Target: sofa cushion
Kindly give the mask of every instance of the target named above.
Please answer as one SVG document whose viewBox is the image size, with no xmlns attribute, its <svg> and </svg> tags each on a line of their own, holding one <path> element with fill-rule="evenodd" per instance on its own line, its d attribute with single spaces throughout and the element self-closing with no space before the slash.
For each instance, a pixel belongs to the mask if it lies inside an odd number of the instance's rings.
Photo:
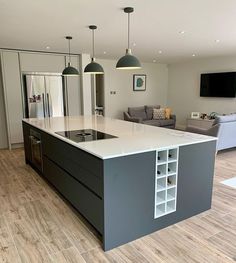
<svg viewBox="0 0 236 263">
<path fill-rule="evenodd" d="M 162 127 L 169 126 L 173 126 L 174 124 L 174 120 L 172 119 L 166 120 L 168 119 L 162 120 L 156 120 L 152 119 L 154 120 L 146 120 L 142 122 L 143 124 L 155 126 Z"/>
<path fill-rule="evenodd" d="M 160 122 L 157 120 L 152 120 L 154 119 L 150 120 L 145 120 L 141 123 L 148 125 L 157 126 L 159 127 L 160 126 Z"/>
<path fill-rule="evenodd" d="M 158 120 L 159 122 L 159 126 L 167 126 L 174 125 L 174 120 L 172 119 L 167 119 L 163 120 Z"/>
<path fill-rule="evenodd" d="M 231 114 L 229 115 L 217 116 L 214 122 L 214 124 L 229 122 L 235 122 L 236 120 L 236 114 Z"/>
<path fill-rule="evenodd" d="M 156 120 L 162 120 L 166 118 L 165 111 L 165 109 L 163 108 L 159 109 L 155 109 L 154 107 L 153 112 L 153 119 Z"/>
<path fill-rule="evenodd" d="M 160 105 L 145 105 L 145 110 L 147 115 L 147 119 L 150 120 L 153 118 L 153 109 L 155 108 L 156 109 L 160 109 Z"/>
<path fill-rule="evenodd" d="M 135 117 L 142 118 L 144 120 L 148 119 L 147 118 L 146 111 L 145 112 L 145 107 L 143 106 L 141 107 L 130 107 L 128 108 L 128 112 L 131 117 Z"/>
</svg>

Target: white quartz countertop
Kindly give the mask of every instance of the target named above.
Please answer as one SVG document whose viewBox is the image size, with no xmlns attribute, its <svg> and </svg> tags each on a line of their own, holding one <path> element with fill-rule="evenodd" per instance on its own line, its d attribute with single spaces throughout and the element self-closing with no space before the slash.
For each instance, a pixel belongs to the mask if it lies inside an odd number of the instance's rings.
<svg viewBox="0 0 236 263">
<path fill-rule="evenodd" d="M 218 140 L 214 137 L 213 137 L 174 130 L 135 123 L 115 119 L 92 115 L 94 116 L 59 117 L 38 119 L 40 118 L 23 119 L 23 121 L 64 141 L 78 148 L 96 156 L 102 159 L 106 159 L 156 150 L 193 144 L 207 142 L 207 141 Z M 82 129 L 92 129 L 119 137 L 115 138 L 95 141 L 81 142 L 77 143 L 56 134 L 55 132 L 74 130 L 79 130 Z"/>
</svg>

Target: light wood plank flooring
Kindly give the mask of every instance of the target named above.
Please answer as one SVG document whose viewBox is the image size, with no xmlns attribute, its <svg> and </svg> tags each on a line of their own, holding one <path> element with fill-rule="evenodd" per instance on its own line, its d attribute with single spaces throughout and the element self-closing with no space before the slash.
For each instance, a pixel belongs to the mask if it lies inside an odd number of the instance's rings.
<svg viewBox="0 0 236 263">
<path fill-rule="evenodd" d="M 217 154 L 214 184 L 212 209 L 194 217 L 105 253 L 101 247 L 101 243 L 97 237 L 96 233 L 70 205 L 65 201 L 34 171 L 24 163 L 24 154 L 22 149 L 12 150 L 0 150 L 0 262 L 20 263 L 51 262 L 62 263 L 66 262 L 79 263 L 114 262 L 156 263 L 161 262 L 176 263 L 205 262 L 209 263 L 220 262 L 236 262 L 236 189 L 225 186 L 218 182 L 236 176 L 236 149 Z"/>
</svg>

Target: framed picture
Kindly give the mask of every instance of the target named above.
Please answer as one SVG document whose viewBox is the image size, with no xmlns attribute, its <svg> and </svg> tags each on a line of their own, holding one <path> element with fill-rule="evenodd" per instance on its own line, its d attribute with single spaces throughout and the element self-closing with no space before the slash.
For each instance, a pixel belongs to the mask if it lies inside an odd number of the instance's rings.
<svg viewBox="0 0 236 263">
<path fill-rule="evenodd" d="M 200 112 L 192 112 L 191 114 L 191 118 L 197 119 L 200 118 Z"/>
<path fill-rule="evenodd" d="M 133 77 L 133 90 L 136 91 L 145 91 L 146 89 L 146 75 L 144 74 L 134 74 Z"/>
</svg>

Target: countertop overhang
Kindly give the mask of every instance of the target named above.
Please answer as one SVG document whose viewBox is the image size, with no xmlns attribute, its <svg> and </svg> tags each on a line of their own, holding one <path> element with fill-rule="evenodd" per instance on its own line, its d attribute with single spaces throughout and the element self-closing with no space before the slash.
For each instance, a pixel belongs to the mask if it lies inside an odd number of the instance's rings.
<svg viewBox="0 0 236 263">
<path fill-rule="evenodd" d="M 39 118 L 23 119 L 24 122 L 76 147 L 98 157 L 98 158 L 105 159 L 118 157 L 162 149 L 200 143 L 217 140 L 217 138 L 203 135 L 190 133 L 186 132 L 147 125 L 124 121 L 117 119 L 93 115 L 91 116 L 74 116 L 46 118 Z M 94 141 L 82 142 L 77 143 L 70 140 L 55 133 L 60 131 L 79 130 L 82 129 L 93 129 L 119 137 L 110 139 Z"/>
</svg>

